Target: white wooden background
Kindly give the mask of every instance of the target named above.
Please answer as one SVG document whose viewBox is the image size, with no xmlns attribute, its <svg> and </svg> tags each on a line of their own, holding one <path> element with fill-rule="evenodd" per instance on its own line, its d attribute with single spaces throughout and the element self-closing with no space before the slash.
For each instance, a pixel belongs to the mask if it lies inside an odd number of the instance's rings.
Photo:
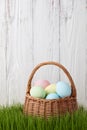
<svg viewBox="0 0 87 130">
<path fill-rule="evenodd" d="M 71 74 L 73 78 L 76 85 L 77 93 L 77 98 L 79 103 L 87 107 L 87 0 L 0 0 L 0 105 L 7 105 L 15 103 L 23 103 L 25 95 L 26 88 L 29 76 L 34 66 L 41 62 L 50 60 L 59 62 L 65 66 Z M 66 80 L 65 75 L 54 66 L 45 66 L 38 70 L 35 76 L 33 81 L 40 78 L 47 79 L 52 82 L 56 82 L 59 80 Z"/>
</svg>

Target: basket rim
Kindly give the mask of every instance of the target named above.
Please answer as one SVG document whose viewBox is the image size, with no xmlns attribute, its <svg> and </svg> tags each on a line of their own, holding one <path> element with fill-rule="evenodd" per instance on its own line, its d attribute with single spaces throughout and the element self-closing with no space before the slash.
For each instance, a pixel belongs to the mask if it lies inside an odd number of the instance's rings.
<svg viewBox="0 0 87 130">
<path fill-rule="evenodd" d="M 25 97 L 33 100 L 34 101 L 38 101 L 39 103 L 39 101 L 43 102 L 41 101 L 45 102 L 49 102 L 60 101 L 58 102 L 70 100 L 77 99 L 76 97 L 70 96 L 62 98 L 54 99 L 50 99 L 38 98 L 32 96 L 28 94 L 27 93 Z"/>
</svg>

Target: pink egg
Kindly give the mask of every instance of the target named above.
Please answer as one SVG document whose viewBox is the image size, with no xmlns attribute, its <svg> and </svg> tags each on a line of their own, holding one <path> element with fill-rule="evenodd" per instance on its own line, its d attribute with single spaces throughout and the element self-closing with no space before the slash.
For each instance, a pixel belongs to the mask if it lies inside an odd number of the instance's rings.
<svg viewBox="0 0 87 130">
<path fill-rule="evenodd" d="M 44 88 L 46 88 L 49 84 L 50 86 L 50 82 L 47 80 L 37 80 L 34 84 L 34 86 L 40 86 Z"/>
</svg>

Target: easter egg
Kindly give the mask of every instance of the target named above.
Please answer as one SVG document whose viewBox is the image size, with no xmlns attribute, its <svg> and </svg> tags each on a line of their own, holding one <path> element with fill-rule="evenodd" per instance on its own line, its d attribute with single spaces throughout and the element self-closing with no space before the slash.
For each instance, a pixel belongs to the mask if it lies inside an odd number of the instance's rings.
<svg viewBox="0 0 87 130">
<path fill-rule="evenodd" d="M 58 99 L 60 97 L 55 93 L 51 93 L 47 95 L 46 98 L 47 99 Z"/>
<path fill-rule="evenodd" d="M 45 88 L 45 90 L 47 94 L 51 93 L 55 93 L 56 91 L 56 84 L 51 84 Z"/>
<path fill-rule="evenodd" d="M 39 86 L 35 86 L 31 88 L 30 91 L 30 95 L 37 98 L 45 98 L 46 94 L 45 90 L 41 87 Z"/>
<path fill-rule="evenodd" d="M 70 96 L 71 94 L 71 87 L 68 83 L 61 81 L 59 81 L 56 85 L 56 92 L 59 96 L 63 98 L 64 97 Z"/>
<path fill-rule="evenodd" d="M 50 82 L 47 80 L 37 80 L 34 85 L 35 86 L 40 86 L 44 88 L 46 88 L 49 84 L 50 86 Z"/>
</svg>

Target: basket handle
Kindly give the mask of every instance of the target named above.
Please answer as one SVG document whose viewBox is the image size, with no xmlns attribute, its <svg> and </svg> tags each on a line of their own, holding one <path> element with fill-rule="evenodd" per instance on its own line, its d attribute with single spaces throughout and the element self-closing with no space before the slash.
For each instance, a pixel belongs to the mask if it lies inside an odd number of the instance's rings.
<svg viewBox="0 0 87 130">
<path fill-rule="evenodd" d="M 52 61 L 47 61 L 49 62 L 44 62 L 37 65 L 33 70 L 29 78 L 28 84 L 27 87 L 26 94 L 27 94 L 31 95 L 30 94 L 31 83 L 35 73 L 39 68 L 45 65 L 54 65 L 62 69 L 67 76 L 71 84 L 72 92 L 71 96 L 74 97 L 76 97 L 76 90 L 74 82 L 70 74 L 64 66 L 59 63 Z"/>
</svg>

